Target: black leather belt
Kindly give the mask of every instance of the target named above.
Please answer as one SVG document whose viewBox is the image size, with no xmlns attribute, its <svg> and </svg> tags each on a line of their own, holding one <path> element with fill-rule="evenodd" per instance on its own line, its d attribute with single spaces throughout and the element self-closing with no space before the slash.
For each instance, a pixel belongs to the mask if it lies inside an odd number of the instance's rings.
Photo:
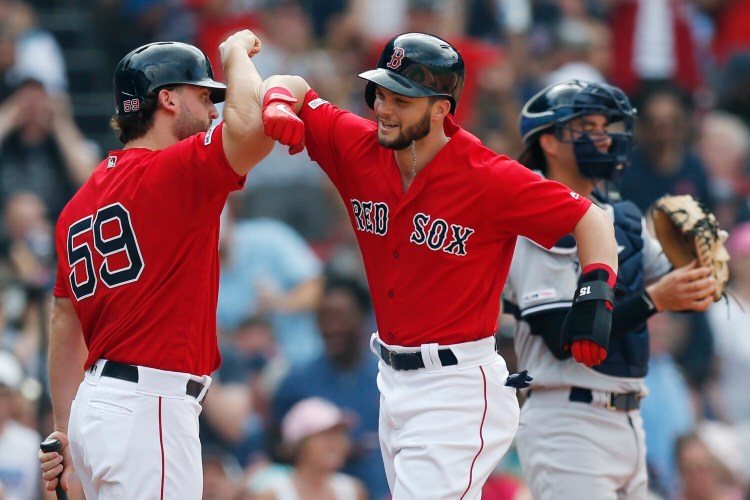
<svg viewBox="0 0 750 500">
<path fill-rule="evenodd" d="M 139 379 L 138 367 L 133 365 L 125 364 L 111 361 L 107 361 L 102 371 L 101 376 L 114 378 L 137 383 Z M 196 398 L 200 395 L 205 385 L 193 380 L 189 380 L 186 385 L 186 394 Z"/>
<path fill-rule="evenodd" d="M 630 393 L 611 393 L 607 392 L 607 398 L 605 404 L 605 408 L 614 411 L 622 411 L 626 412 L 632 410 L 639 409 L 641 398 L 639 394 L 634 392 Z M 569 401 L 574 402 L 580 402 L 589 404 L 593 402 L 593 397 L 592 390 L 579 387 L 572 387 L 569 396 Z"/>
<path fill-rule="evenodd" d="M 415 370 L 425 367 L 421 352 L 417 352 L 401 353 L 389 350 L 381 344 L 380 349 L 381 357 L 385 363 L 389 365 L 395 370 Z M 438 349 L 438 356 L 442 366 L 451 366 L 459 364 L 455 355 L 450 349 Z"/>
</svg>

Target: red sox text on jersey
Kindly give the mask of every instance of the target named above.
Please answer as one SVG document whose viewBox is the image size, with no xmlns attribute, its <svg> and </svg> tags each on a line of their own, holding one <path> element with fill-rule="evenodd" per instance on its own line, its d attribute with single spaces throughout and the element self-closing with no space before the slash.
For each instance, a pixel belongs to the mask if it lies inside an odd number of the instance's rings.
<svg viewBox="0 0 750 500">
<path fill-rule="evenodd" d="M 440 218 L 433 218 L 429 215 L 419 212 L 413 218 L 414 231 L 410 235 L 409 241 L 418 245 L 425 245 L 431 250 L 436 251 L 441 250 L 447 253 L 462 256 L 467 254 L 467 240 L 476 230 L 456 224 L 451 224 Z M 387 204 L 383 202 L 363 201 L 351 199 L 354 220 L 357 230 L 371 233 L 381 236 L 386 236 L 388 229 L 388 218 L 389 208 Z"/>
</svg>

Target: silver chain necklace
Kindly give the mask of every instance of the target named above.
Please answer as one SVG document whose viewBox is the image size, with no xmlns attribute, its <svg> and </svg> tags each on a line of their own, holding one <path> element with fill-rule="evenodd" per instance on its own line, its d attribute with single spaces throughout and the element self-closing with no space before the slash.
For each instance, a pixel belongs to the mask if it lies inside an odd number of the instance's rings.
<svg viewBox="0 0 750 500">
<path fill-rule="evenodd" d="M 410 146 L 412 154 L 412 166 L 411 171 L 413 179 L 417 174 L 416 169 L 416 157 L 415 144 L 415 140 L 412 140 Z"/>
</svg>

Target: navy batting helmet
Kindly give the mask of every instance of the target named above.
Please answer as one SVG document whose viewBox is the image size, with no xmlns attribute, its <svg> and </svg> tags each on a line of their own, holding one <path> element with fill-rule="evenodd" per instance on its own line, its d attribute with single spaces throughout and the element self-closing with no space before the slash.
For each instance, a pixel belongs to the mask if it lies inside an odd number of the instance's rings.
<svg viewBox="0 0 750 500">
<path fill-rule="evenodd" d="M 378 85 L 399 94 L 411 97 L 443 96 L 451 100 L 451 113 L 454 113 L 460 97 L 465 77 L 465 66 L 462 58 L 456 49 L 447 42 L 432 35 L 421 33 L 406 33 L 395 37 L 387 43 L 381 55 L 376 69 L 364 72 L 358 76 L 368 81 L 365 91 L 365 100 L 369 107 L 373 109 L 375 97 L 375 86 Z"/>
<path fill-rule="evenodd" d="M 636 112 L 626 95 L 619 88 L 603 83 L 596 83 L 577 80 L 567 80 L 547 87 L 531 98 L 523 107 L 520 118 L 520 130 L 526 149 L 519 160 L 523 163 L 538 140 L 541 134 L 553 132 L 557 134 L 567 122 L 584 115 L 597 114 L 607 116 L 609 124 L 622 122 L 624 131 L 616 133 L 612 132 L 608 133 L 612 141 L 611 147 L 607 153 L 603 153 L 598 150 L 590 137 L 585 134 L 573 141 L 575 155 L 581 174 L 589 178 L 610 179 L 619 166 L 621 170 L 626 166 L 633 143 L 633 122 Z"/>
<path fill-rule="evenodd" d="M 142 46 L 128 53 L 117 65 L 114 76 L 114 90 L 116 110 L 119 116 L 123 117 L 132 112 L 137 112 L 145 99 L 159 88 L 170 85 L 182 85 L 186 84 L 209 88 L 211 92 L 210 99 L 215 103 L 225 101 L 226 84 L 215 81 L 209 58 L 195 46 L 178 42 L 157 42 Z"/>
</svg>

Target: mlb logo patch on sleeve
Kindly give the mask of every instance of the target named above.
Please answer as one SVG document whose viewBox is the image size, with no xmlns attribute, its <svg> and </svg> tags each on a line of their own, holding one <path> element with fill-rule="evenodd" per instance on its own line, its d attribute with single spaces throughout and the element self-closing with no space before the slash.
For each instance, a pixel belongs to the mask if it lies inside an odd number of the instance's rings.
<svg viewBox="0 0 750 500">
<path fill-rule="evenodd" d="M 207 146 L 211 143 L 213 133 L 217 125 L 214 125 L 210 127 L 210 128 L 206 133 L 204 140 L 204 145 Z"/>
<path fill-rule="evenodd" d="M 329 102 L 321 98 L 316 98 L 308 103 L 308 105 L 311 109 L 315 109 L 321 105 Z"/>
<path fill-rule="evenodd" d="M 107 166 L 108 169 L 111 168 L 115 167 L 117 161 L 117 157 L 113 155 L 108 157 L 108 161 Z"/>
</svg>

